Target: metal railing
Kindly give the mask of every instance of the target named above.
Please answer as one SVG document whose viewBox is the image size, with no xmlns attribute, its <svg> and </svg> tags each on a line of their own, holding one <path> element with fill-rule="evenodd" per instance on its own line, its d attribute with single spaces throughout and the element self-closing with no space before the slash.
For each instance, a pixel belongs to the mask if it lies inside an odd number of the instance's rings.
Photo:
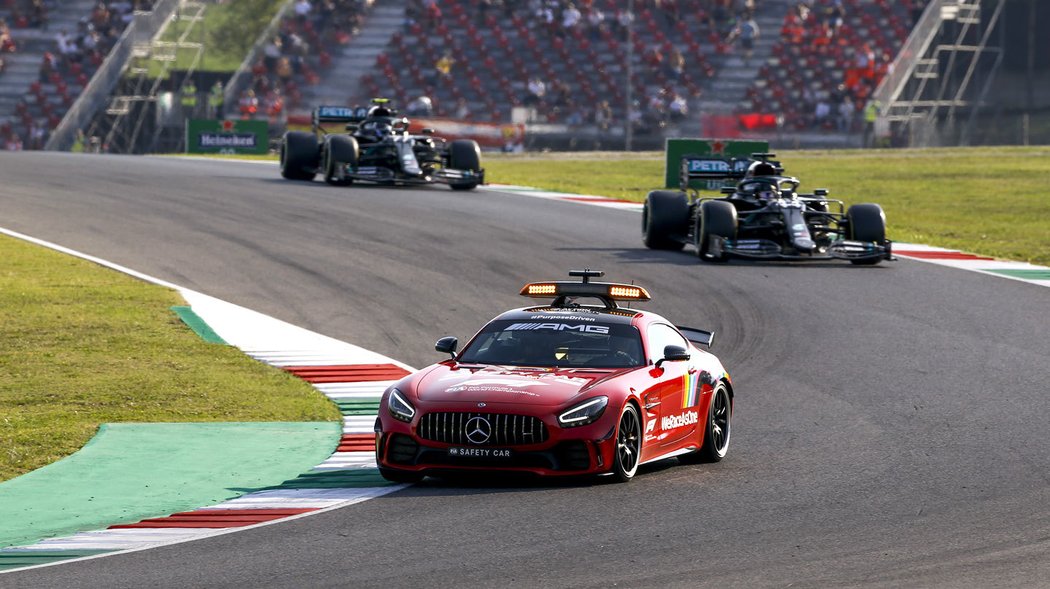
<svg viewBox="0 0 1050 589">
<path fill-rule="evenodd" d="M 891 65 L 888 71 L 871 97 L 885 107 L 891 104 L 898 97 L 919 61 L 927 52 L 942 24 L 944 7 L 949 4 L 958 5 L 960 0 L 931 0 Z"/>
<path fill-rule="evenodd" d="M 52 133 L 44 149 L 52 151 L 68 151 L 75 141 L 77 132 L 87 126 L 99 110 L 108 104 L 110 96 L 119 81 L 136 45 L 149 43 L 164 24 L 175 12 L 181 0 L 156 0 L 151 12 L 137 12 L 115 45 L 75 102 Z"/>
</svg>

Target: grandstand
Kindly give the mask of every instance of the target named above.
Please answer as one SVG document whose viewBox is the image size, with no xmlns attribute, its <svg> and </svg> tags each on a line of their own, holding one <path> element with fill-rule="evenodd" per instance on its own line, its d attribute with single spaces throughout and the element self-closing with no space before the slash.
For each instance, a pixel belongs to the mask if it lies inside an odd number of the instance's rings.
<svg viewBox="0 0 1050 589">
<path fill-rule="evenodd" d="M 1004 5 L 1022 0 L 396 0 L 290 0 L 225 87 L 226 116 L 268 118 L 278 130 L 289 115 L 303 117 L 316 104 L 360 104 L 375 96 L 389 96 L 412 116 L 496 124 L 527 124 L 531 137 L 552 139 L 544 146 L 619 148 L 633 134 L 636 148 L 659 148 L 665 136 L 776 137 L 795 145 L 859 145 L 872 129 L 864 114 L 873 97 L 882 98 L 880 118 L 905 127 L 923 115 L 927 127 L 936 125 L 942 111 L 916 109 L 928 101 L 912 78 L 939 78 L 940 95 L 953 91 L 952 100 L 941 100 L 953 117 L 957 108 L 979 110 L 983 98 L 964 95 L 976 69 L 986 91 L 999 62 L 958 66 L 948 51 L 994 54 L 990 34 Z M 152 4 L 125 0 L 4 0 L 0 12 L 0 136 L 5 148 L 42 148 L 136 11 Z M 81 111 L 75 125 L 63 122 L 59 144 L 69 148 L 69 133 L 86 127 Z M 975 27 L 954 43 L 944 39 L 959 27 Z M 949 83 L 955 68 L 965 74 L 965 82 Z M 193 72 L 175 73 L 180 80 L 196 77 Z M 157 142 L 127 148 L 145 151 Z M 148 118 L 149 107 L 132 115 Z"/>
</svg>

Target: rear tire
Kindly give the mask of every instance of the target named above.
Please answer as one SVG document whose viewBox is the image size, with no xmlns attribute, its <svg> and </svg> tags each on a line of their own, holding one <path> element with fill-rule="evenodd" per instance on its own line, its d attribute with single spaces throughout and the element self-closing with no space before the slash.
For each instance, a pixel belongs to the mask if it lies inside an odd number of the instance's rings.
<svg viewBox="0 0 1050 589">
<path fill-rule="evenodd" d="M 285 133 L 281 143 L 280 152 L 280 170 L 282 177 L 292 180 L 312 181 L 316 175 L 319 161 L 319 148 L 316 136 L 309 132 L 297 131 L 290 131 Z"/>
<path fill-rule="evenodd" d="M 481 171 L 480 158 L 480 147 L 474 140 L 452 140 L 449 149 L 449 168 L 459 170 L 468 170 L 480 175 Z M 473 190 L 480 184 L 480 179 L 463 182 L 450 183 L 449 186 L 454 190 Z"/>
<path fill-rule="evenodd" d="M 651 191 L 647 196 L 643 209 L 642 220 L 642 232 L 643 242 L 649 249 L 677 251 L 683 248 L 688 229 L 689 217 L 689 203 L 685 193 L 676 191 L 658 191 Z"/>
<path fill-rule="evenodd" d="M 885 234 L 885 215 L 879 204 L 865 203 L 850 206 L 847 212 L 847 216 L 849 228 L 849 239 L 856 241 L 874 243 L 878 245 L 885 245 L 886 241 Z M 883 261 L 881 257 L 863 259 L 849 260 L 853 265 L 875 265 Z"/>
<path fill-rule="evenodd" d="M 636 474 L 640 461 L 640 454 L 642 443 L 642 436 L 641 425 L 638 412 L 634 405 L 628 403 L 622 411 L 616 433 L 616 443 L 612 474 L 615 482 L 628 482 Z"/>
<path fill-rule="evenodd" d="M 697 451 L 679 457 L 679 461 L 687 464 L 710 463 L 721 461 L 727 454 L 730 440 L 732 412 L 732 402 L 727 389 L 723 383 L 719 383 L 715 388 L 705 423 L 704 436 L 701 446 Z"/>
<path fill-rule="evenodd" d="M 359 147 L 355 138 L 347 135 L 331 135 L 326 137 L 323 149 L 322 166 L 325 182 L 334 186 L 347 186 L 353 183 L 353 179 L 345 176 L 339 166 L 356 168 L 359 155 Z"/>
<path fill-rule="evenodd" d="M 718 237 L 729 239 L 734 239 L 737 233 L 738 221 L 736 208 L 729 202 L 722 200 L 712 200 L 702 202 L 694 233 L 696 237 L 696 254 L 703 261 L 723 263 L 728 261 L 728 256 L 722 251 L 711 253 L 711 237 Z"/>
</svg>

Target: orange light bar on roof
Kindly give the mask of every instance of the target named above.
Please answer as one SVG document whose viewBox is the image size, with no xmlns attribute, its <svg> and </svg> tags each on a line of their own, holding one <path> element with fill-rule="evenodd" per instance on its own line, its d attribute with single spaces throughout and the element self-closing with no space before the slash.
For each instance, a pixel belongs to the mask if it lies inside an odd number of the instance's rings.
<svg viewBox="0 0 1050 589">
<path fill-rule="evenodd" d="M 614 285 L 609 285 L 609 296 L 614 299 L 623 300 L 650 300 L 651 296 L 644 288 L 636 286 Z"/>
<path fill-rule="evenodd" d="M 521 294 L 528 296 L 552 296 L 558 294 L 558 287 L 556 284 L 546 283 L 532 283 L 526 285 Z"/>
</svg>

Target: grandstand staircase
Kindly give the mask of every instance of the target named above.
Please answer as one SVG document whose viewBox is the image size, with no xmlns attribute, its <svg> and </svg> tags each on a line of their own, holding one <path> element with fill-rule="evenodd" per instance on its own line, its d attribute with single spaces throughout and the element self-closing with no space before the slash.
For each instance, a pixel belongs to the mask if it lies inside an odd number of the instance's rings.
<svg viewBox="0 0 1050 589">
<path fill-rule="evenodd" d="M 695 115 L 731 115 L 745 101 L 747 89 L 755 82 L 760 67 L 773 57 L 773 50 L 778 40 L 787 3 L 779 2 L 762 2 L 755 15 L 755 20 L 758 25 L 760 33 L 754 44 L 754 49 L 750 62 L 746 63 L 743 54 L 743 50 L 737 43 L 727 55 L 713 55 L 709 58 L 717 73 L 708 83 L 704 94 L 691 105 Z"/>
<path fill-rule="evenodd" d="M 879 124 L 888 125 L 897 138 L 905 138 L 908 145 L 919 147 L 942 145 L 968 144 L 975 119 L 982 106 L 1002 61 L 1002 49 L 993 45 L 992 40 L 1006 0 L 932 0 L 911 34 L 893 67 L 893 72 L 884 79 L 874 96 L 882 106 Z"/>
<path fill-rule="evenodd" d="M 96 3 L 94 0 L 72 0 L 62 4 L 61 10 L 51 10 L 48 30 L 26 28 L 11 28 L 11 34 L 18 47 L 17 53 L 3 55 L 6 66 L 5 71 L 0 74 L 0 121 L 14 117 L 16 104 L 27 95 L 30 84 L 38 79 L 44 53 L 48 51 L 57 52 L 55 37 L 59 31 L 75 32 L 80 19 L 90 14 Z M 50 85 L 45 84 L 45 90 L 54 91 Z"/>
<path fill-rule="evenodd" d="M 378 55 L 384 51 L 394 33 L 400 30 L 404 22 L 407 0 L 377 1 L 365 19 L 360 32 L 338 53 L 334 55 L 329 72 L 317 85 L 303 89 L 303 103 L 306 108 L 322 104 L 346 105 L 354 96 L 358 95 L 362 77 L 372 69 Z"/>
</svg>

